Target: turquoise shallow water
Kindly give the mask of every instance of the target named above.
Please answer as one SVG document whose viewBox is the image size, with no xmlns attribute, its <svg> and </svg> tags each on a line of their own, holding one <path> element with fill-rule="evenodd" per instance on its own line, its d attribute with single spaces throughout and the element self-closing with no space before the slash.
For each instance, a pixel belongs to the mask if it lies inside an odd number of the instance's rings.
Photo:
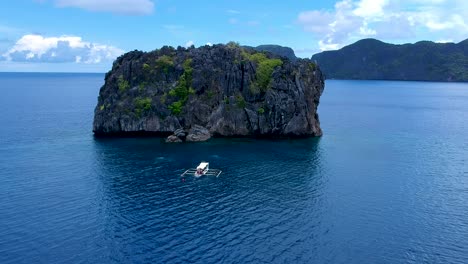
<svg viewBox="0 0 468 264">
<path fill-rule="evenodd" d="M 94 139 L 91 132 L 92 116 L 103 74 L 9 74 L 1 73 L 0 78 L 0 210 L 0 263 L 233 263 L 468 263 L 468 84 L 370 81 L 327 81 L 319 110 L 324 136 L 320 138 L 278 141 L 239 139 L 218 139 L 199 144 L 166 145 L 156 138 Z M 180 180 L 179 174 L 201 160 L 210 160 L 211 166 L 225 171 L 220 177 Z"/>
</svg>

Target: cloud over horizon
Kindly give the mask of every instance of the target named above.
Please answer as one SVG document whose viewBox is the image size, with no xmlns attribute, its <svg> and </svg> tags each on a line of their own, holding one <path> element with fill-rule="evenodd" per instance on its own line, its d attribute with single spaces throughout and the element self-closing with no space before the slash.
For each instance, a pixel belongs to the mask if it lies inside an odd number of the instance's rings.
<svg viewBox="0 0 468 264">
<path fill-rule="evenodd" d="M 335 3 L 333 10 L 311 10 L 300 12 L 297 18 L 298 23 L 302 26 L 304 31 L 312 33 L 318 40 L 318 45 L 321 51 L 327 50 L 338 49 L 359 39 L 372 37 L 384 40 L 412 40 L 421 32 L 425 32 L 437 39 L 464 39 L 468 33 L 468 23 L 465 19 L 468 15 L 468 2 L 457 0 L 434 0 L 430 1 L 414 0 L 343 0 Z"/>
<path fill-rule="evenodd" d="M 68 62 L 90 64 L 98 64 L 104 62 L 110 62 L 123 53 L 124 51 L 116 47 L 107 45 L 83 41 L 81 37 L 75 36 L 45 37 L 34 34 L 29 34 L 21 37 L 7 52 L 0 56 L 2 60 L 17 62 L 32 62 L 41 63 L 45 62 L 52 63 L 64 63 Z"/>
<path fill-rule="evenodd" d="M 54 0 L 55 5 L 60 8 L 71 7 L 84 9 L 89 11 L 98 12 L 110 12 L 118 14 L 127 15 L 148 15 L 153 13 L 154 9 L 154 3 L 149 0 L 84 0 Z"/>
</svg>

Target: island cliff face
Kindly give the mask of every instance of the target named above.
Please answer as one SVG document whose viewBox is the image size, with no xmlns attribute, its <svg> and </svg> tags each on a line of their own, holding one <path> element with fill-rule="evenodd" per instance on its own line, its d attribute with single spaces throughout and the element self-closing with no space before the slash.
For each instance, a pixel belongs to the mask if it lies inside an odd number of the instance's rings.
<svg viewBox="0 0 468 264">
<path fill-rule="evenodd" d="M 96 136 L 146 135 L 169 136 L 168 140 L 173 142 L 206 140 L 212 136 L 237 137 L 287 137 L 322 136 L 317 111 L 320 97 L 324 88 L 324 82 L 321 70 L 309 59 L 299 59 L 293 62 L 286 58 L 241 47 L 233 42 L 226 45 L 205 46 L 198 48 L 178 48 L 166 47 L 150 52 L 133 51 L 119 57 L 114 63 L 111 71 L 106 74 L 105 83 L 100 91 L 94 117 L 93 130 Z"/>
</svg>

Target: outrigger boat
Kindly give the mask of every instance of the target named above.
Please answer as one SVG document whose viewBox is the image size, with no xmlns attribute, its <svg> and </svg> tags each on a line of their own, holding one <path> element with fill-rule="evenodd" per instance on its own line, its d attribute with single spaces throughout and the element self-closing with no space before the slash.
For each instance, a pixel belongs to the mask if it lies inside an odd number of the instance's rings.
<svg viewBox="0 0 468 264">
<path fill-rule="evenodd" d="M 187 174 L 189 175 L 191 174 L 196 177 L 200 177 L 204 175 L 209 176 L 213 176 L 218 177 L 222 172 L 221 170 L 215 169 L 210 169 L 209 166 L 209 162 L 202 162 L 194 169 L 189 169 L 184 172 L 181 176 L 182 177 L 186 176 Z"/>
</svg>

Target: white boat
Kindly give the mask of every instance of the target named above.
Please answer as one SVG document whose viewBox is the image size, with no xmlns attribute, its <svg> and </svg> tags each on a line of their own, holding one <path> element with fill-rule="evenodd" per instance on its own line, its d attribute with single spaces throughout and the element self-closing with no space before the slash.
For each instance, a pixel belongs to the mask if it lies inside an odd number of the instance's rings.
<svg viewBox="0 0 468 264">
<path fill-rule="evenodd" d="M 209 162 L 202 162 L 195 168 L 186 170 L 182 175 L 181 173 L 181 177 L 183 177 L 187 175 L 192 175 L 198 178 L 204 175 L 209 176 L 213 176 L 218 177 L 222 172 L 221 170 L 215 169 L 210 169 L 209 166 Z"/>
<path fill-rule="evenodd" d="M 201 162 L 196 169 L 195 174 L 194 172 L 194 176 L 199 177 L 206 174 L 209 170 L 209 163 L 207 162 Z"/>
</svg>

